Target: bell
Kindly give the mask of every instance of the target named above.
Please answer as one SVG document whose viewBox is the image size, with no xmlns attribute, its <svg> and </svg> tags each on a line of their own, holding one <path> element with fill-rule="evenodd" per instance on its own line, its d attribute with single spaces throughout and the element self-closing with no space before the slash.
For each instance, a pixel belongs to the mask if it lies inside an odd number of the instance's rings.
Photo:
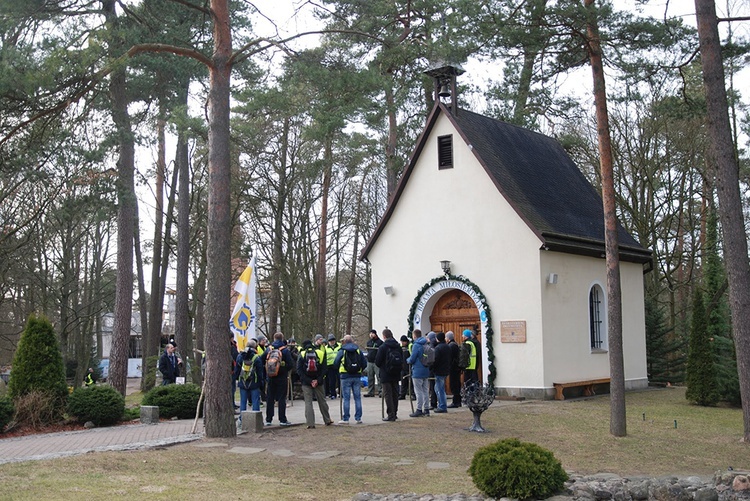
<svg viewBox="0 0 750 501">
<path fill-rule="evenodd" d="M 442 98 L 446 98 L 451 96 L 451 92 L 450 85 L 447 83 L 443 83 L 445 84 L 442 84 L 438 93 L 438 96 Z"/>
</svg>

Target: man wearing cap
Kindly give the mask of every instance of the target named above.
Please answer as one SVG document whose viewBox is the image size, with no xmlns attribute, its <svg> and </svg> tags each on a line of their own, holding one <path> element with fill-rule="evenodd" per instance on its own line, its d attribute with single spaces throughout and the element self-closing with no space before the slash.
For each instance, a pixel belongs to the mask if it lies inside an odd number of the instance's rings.
<svg viewBox="0 0 750 501">
<path fill-rule="evenodd" d="M 296 370 L 301 382 L 305 408 L 305 418 L 308 429 L 315 429 L 315 416 L 313 406 L 313 399 L 317 400 L 319 409 L 325 425 L 331 425 L 333 422 L 330 416 L 329 409 L 323 390 L 325 359 L 326 354 L 324 349 L 321 350 L 319 345 L 323 340 L 322 336 L 318 335 L 315 337 L 316 345 L 308 340 L 304 340 L 296 366 Z M 308 352 L 313 352 L 315 360 L 315 372 L 310 372 L 307 359 Z"/>
<path fill-rule="evenodd" d="M 427 341 L 426 337 L 423 337 L 420 329 L 415 329 L 412 331 L 413 341 L 412 353 L 406 362 L 411 366 L 411 373 L 412 383 L 415 389 L 417 403 L 415 411 L 408 416 L 412 417 L 430 416 L 429 405 L 429 385 L 428 381 L 429 375 L 429 368 L 422 363 L 422 358 Z"/>
<path fill-rule="evenodd" d="M 477 360 L 478 352 L 476 344 L 473 339 L 474 335 L 472 330 L 466 328 L 463 332 L 464 341 L 461 348 L 461 363 L 464 375 L 464 384 L 470 381 L 478 382 L 479 380 L 477 370 Z"/>
<path fill-rule="evenodd" d="M 262 362 L 256 351 L 257 343 L 255 339 L 250 339 L 246 345 L 244 350 L 237 357 L 234 377 L 238 382 L 238 386 L 240 390 L 240 412 L 247 410 L 247 401 L 250 400 L 253 411 L 260 411 L 260 389 L 264 384 L 264 372 Z"/>
<path fill-rule="evenodd" d="M 329 334 L 327 339 L 326 352 L 327 375 L 325 385 L 326 395 L 332 399 L 336 399 L 337 395 L 337 390 L 339 383 L 338 370 L 335 366 L 335 360 L 339 350 L 342 347 L 337 342 L 334 334 Z"/>
</svg>

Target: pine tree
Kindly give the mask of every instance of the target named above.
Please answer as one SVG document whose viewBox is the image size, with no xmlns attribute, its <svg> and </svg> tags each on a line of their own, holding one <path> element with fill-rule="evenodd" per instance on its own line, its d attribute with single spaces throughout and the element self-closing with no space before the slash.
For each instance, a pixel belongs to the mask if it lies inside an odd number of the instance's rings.
<svg viewBox="0 0 750 501">
<path fill-rule="evenodd" d="M 731 330 L 729 310 L 725 289 L 726 276 L 718 250 L 717 223 L 716 211 L 712 207 L 707 222 L 706 243 L 704 277 L 706 292 L 706 308 L 708 323 L 707 329 L 709 338 L 713 343 L 714 360 L 718 395 L 719 400 L 728 402 L 738 406 L 741 402 L 735 351 Z"/>
<path fill-rule="evenodd" d="M 655 299 L 647 298 L 645 304 L 645 313 L 647 356 L 647 364 L 649 383 L 683 383 L 685 378 L 686 348 L 685 339 L 675 338 L 673 328 L 667 326 L 663 309 L 659 307 Z"/>
<path fill-rule="evenodd" d="M 59 398 L 61 406 L 67 397 L 68 391 L 65 375 L 65 369 L 57 338 L 50 322 L 45 318 L 31 316 L 28 321 L 20 339 L 17 350 L 14 356 L 11 374 L 8 386 L 8 393 L 11 398 L 17 398 L 35 391 L 48 393 L 52 398 Z"/>
<path fill-rule="evenodd" d="M 687 382 L 686 398 L 690 401 L 703 406 L 711 406 L 717 404 L 718 396 L 714 363 L 713 347 L 708 335 L 707 322 L 703 296 L 702 292 L 696 288 L 693 297 L 693 303 L 692 320 L 686 378 Z"/>
</svg>

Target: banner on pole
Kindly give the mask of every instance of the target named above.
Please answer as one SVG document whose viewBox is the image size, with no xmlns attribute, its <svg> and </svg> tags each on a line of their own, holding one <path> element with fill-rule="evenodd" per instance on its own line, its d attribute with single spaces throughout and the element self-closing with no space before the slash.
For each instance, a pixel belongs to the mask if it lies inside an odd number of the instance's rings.
<svg viewBox="0 0 750 501">
<path fill-rule="evenodd" d="M 229 322 L 230 328 L 234 335 L 237 345 L 239 351 L 244 350 L 246 344 L 249 339 L 255 337 L 256 323 L 256 288 L 257 284 L 256 271 L 256 259 L 254 255 L 249 264 L 240 276 L 233 289 L 239 293 L 239 295 Z"/>
</svg>

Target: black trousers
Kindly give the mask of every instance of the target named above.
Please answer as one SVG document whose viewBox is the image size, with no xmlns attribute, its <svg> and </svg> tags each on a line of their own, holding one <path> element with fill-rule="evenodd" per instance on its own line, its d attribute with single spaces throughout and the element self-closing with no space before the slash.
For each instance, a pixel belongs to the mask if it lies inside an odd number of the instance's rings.
<svg viewBox="0 0 750 501">
<path fill-rule="evenodd" d="M 286 373 L 283 376 L 271 377 L 268 382 L 267 395 L 266 420 L 268 423 L 272 422 L 274 415 L 274 402 L 278 402 L 278 412 L 279 422 L 287 422 L 286 411 L 287 379 L 288 379 Z"/>
<path fill-rule="evenodd" d="M 384 382 L 381 380 L 382 393 L 386 408 L 386 417 L 394 421 L 397 417 L 399 389 L 399 385 L 398 381 L 388 382 Z"/>
<path fill-rule="evenodd" d="M 461 407 L 461 396 L 460 391 L 461 387 L 460 370 L 452 370 L 449 376 L 449 384 L 452 395 L 452 403 L 454 406 Z"/>
</svg>

